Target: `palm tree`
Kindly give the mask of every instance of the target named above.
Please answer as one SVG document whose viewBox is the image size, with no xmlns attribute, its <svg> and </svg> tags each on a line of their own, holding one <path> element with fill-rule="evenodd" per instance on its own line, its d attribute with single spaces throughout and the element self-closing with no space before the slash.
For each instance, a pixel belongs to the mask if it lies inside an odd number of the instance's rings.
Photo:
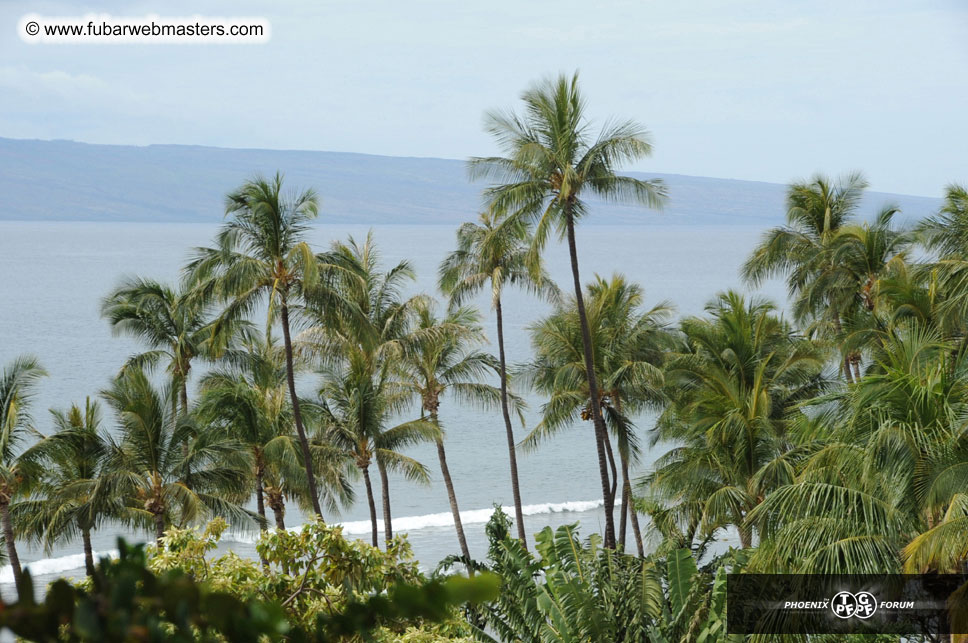
<svg viewBox="0 0 968 643">
<path fill-rule="evenodd" d="M 948 336 L 962 342 L 968 342 L 968 332 L 965 328 L 965 321 L 968 311 L 968 188 L 954 184 L 947 187 L 942 207 L 937 214 L 929 217 L 918 226 L 916 232 L 921 242 L 932 254 L 932 260 L 923 265 L 923 272 L 927 273 L 934 285 L 933 291 L 942 293 L 943 300 L 938 311 Z"/>
<path fill-rule="evenodd" d="M 803 458 L 799 429 L 810 421 L 797 407 L 824 390 L 822 351 L 812 342 L 799 336 L 776 314 L 774 305 L 762 300 L 748 301 L 739 293 L 726 292 L 706 306 L 707 317 L 682 319 L 683 349 L 670 357 L 666 367 L 667 393 L 671 401 L 657 423 L 652 442 L 679 443 L 656 461 L 654 471 L 643 480 L 659 499 L 687 510 L 689 534 L 706 536 L 730 525 L 738 529 L 743 548 L 752 547 L 754 537 L 745 519 L 776 487 L 793 481 L 796 463 Z"/>
<path fill-rule="evenodd" d="M 665 326 L 671 309 L 664 303 L 644 312 L 639 310 L 643 300 L 642 288 L 615 274 L 610 281 L 598 277 L 588 286 L 586 294 L 588 321 L 591 328 L 596 374 L 601 387 L 598 403 L 612 434 L 616 436 L 621 465 L 622 501 L 618 543 L 625 544 L 627 517 L 630 513 L 638 552 L 643 555 L 644 551 L 636 512 L 633 508 L 629 472 L 639 453 L 638 439 L 634 430 L 633 418 L 644 410 L 657 408 L 662 403 L 664 380 L 661 369 L 664 353 L 672 344 L 671 334 Z M 533 387 L 550 398 L 543 408 L 543 417 L 536 429 L 526 438 L 526 443 L 533 445 L 580 420 L 590 420 L 592 403 L 583 363 L 582 335 L 576 307 L 573 300 L 530 327 L 535 360 L 525 368 L 524 374 Z M 614 464 L 614 457 L 609 440 L 610 466 Z M 613 472 L 613 493 L 619 477 Z"/>
<path fill-rule="evenodd" d="M 527 262 L 528 249 L 530 242 L 527 229 L 518 218 L 498 222 L 491 211 L 480 213 L 479 223 L 467 222 L 461 225 L 457 232 L 457 249 L 449 254 L 442 262 L 439 273 L 440 289 L 449 296 L 451 307 L 459 307 L 484 288 L 490 287 L 492 305 L 496 316 L 502 415 L 505 426 L 510 467 L 511 482 L 518 538 L 527 550 L 527 538 L 524 524 L 515 445 L 508 394 L 507 364 L 504 337 L 502 294 L 505 286 L 514 285 L 553 301 L 558 301 L 558 289 L 539 266 L 537 279 L 533 278 Z"/>
<path fill-rule="evenodd" d="M 968 188 L 962 185 L 952 184 L 946 187 L 943 205 L 937 214 L 926 218 L 918 227 L 918 232 L 926 246 L 937 253 L 940 258 L 955 257 L 968 258 Z"/>
<path fill-rule="evenodd" d="M 170 374 L 172 385 L 178 393 L 176 400 L 184 414 L 188 412 L 187 384 L 194 358 L 215 353 L 217 349 L 204 302 L 190 291 L 181 291 L 153 280 L 140 278 L 128 278 L 102 301 L 102 316 L 108 319 L 115 334 L 134 337 L 146 344 L 151 350 L 134 356 L 128 360 L 126 367 L 149 368 L 164 358 L 168 363 L 167 370 Z"/>
<path fill-rule="evenodd" d="M 11 506 L 14 522 L 20 535 L 36 538 L 43 543 L 48 554 L 57 542 L 82 537 L 86 573 L 93 577 L 94 567 L 91 534 L 106 519 L 120 514 L 118 499 L 105 494 L 102 477 L 104 460 L 109 450 L 109 439 L 100 429 L 101 417 L 98 402 L 87 399 L 83 410 L 75 404 L 66 412 L 51 410 L 56 431 L 29 448 L 21 457 L 21 461 L 28 461 L 40 470 L 39 479 L 30 485 L 31 496 Z"/>
<path fill-rule="evenodd" d="M 832 244 L 832 268 L 821 275 L 810 285 L 811 297 L 817 299 L 825 297 L 842 301 L 844 336 L 842 342 L 845 351 L 852 356 L 853 376 L 855 381 L 861 379 L 860 352 L 868 352 L 880 338 L 891 310 L 891 299 L 882 295 L 882 291 L 891 292 L 891 285 L 885 289 L 885 284 L 901 275 L 907 268 L 907 253 L 913 242 L 913 236 L 907 229 L 895 229 L 891 222 L 898 211 L 895 207 L 887 207 L 880 212 L 875 222 L 841 226 Z"/>
<path fill-rule="evenodd" d="M 392 413 L 406 403 L 391 386 L 390 369 L 403 350 L 404 341 L 411 330 L 416 306 L 424 296 L 403 297 L 403 289 L 416 278 L 410 262 L 403 261 L 386 270 L 382 269 L 380 254 L 370 232 L 362 244 L 351 237 L 346 243 L 336 242 L 324 257 L 325 264 L 332 267 L 332 285 L 339 303 L 322 309 L 314 305 L 309 309 L 316 324 L 301 335 L 301 347 L 322 365 L 323 373 L 330 379 L 338 374 L 352 378 L 359 389 L 356 393 L 324 383 L 323 389 L 331 396 L 331 411 L 338 416 L 337 409 L 343 404 L 372 410 L 366 419 L 353 420 L 350 431 L 357 439 L 376 440 L 387 430 Z M 375 457 L 380 477 L 385 538 L 389 542 L 393 534 L 388 472 L 389 463 L 381 457 Z M 401 442 L 380 446 L 397 467 L 401 466 L 419 481 L 425 478 L 415 467 L 391 455 L 416 436 L 410 436 Z M 378 454 L 358 445 L 353 449 L 358 467 Z M 368 472 L 361 469 L 366 482 Z"/>
<path fill-rule="evenodd" d="M 787 225 L 767 230 L 761 243 L 743 266 L 743 278 L 753 286 L 772 276 L 785 275 L 796 321 L 801 323 L 813 319 L 818 336 L 842 339 L 843 316 L 851 312 L 855 303 L 850 292 L 845 298 L 843 288 L 825 289 L 818 284 L 839 268 L 833 250 L 840 228 L 851 223 L 868 183 L 860 173 L 852 173 L 835 182 L 818 173 L 810 181 L 791 184 L 787 192 Z M 853 355 L 845 354 L 841 363 L 845 379 L 851 383 L 855 379 L 851 371 Z"/>
<path fill-rule="evenodd" d="M 795 479 L 773 491 L 748 517 L 748 522 L 759 527 L 764 541 L 750 560 L 751 570 L 774 572 L 815 573 L 897 573 L 904 567 L 911 572 L 960 570 L 965 561 L 963 542 L 967 534 L 965 486 L 968 475 L 968 445 L 962 428 L 968 407 L 968 360 L 963 352 L 954 356 L 936 330 L 909 320 L 895 328 L 874 352 L 874 367 L 856 386 L 817 403 L 824 416 L 825 439 L 799 468 Z"/>
<path fill-rule="evenodd" d="M 584 305 L 575 234 L 576 223 L 590 212 L 584 195 L 594 194 L 608 201 L 630 201 L 659 208 L 665 195 L 661 182 L 641 180 L 615 174 L 621 164 L 635 161 L 651 154 L 652 148 L 647 131 L 632 121 L 610 124 L 593 140 L 590 135 L 583 99 L 576 74 L 570 78 L 563 76 L 537 84 L 522 95 L 525 106 L 524 116 L 494 112 L 487 114 L 487 130 L 495 137 L 507 156 L 471 159 L 472 175 L 495 179 L 499 183 L 485 191 L 491 206 L 497 213 L 535 223 L 530 264 L 535 267 L 534 259 L 546 243 L 552 228 L 557 229 L 559 236 L 567 237 L 576 302 L 582 329 L 585 368 L 592 399 L 598 399 L 599 387 L 595 376 L 591 337 Z M 607 430 L 600 410 L 596 406 L 592 412 L 605 512 L 604 547 L 615 548 L 615 535 L 606 448 Z"/>
<path fill-rule="evenodd" d="M 311 189 L 295 195 L 284 193 L 281 173 L 270 179 L 259 177 L 248 181 L 226 197 L 226 216 L 231 217 L 216 237 L 216 247 L 197 249 L 195 258 L 186 266 L 186 276 L 197 292 L 210 294 L 228 303 L 217 324 L 217 328 L 245 315 L 260 303 L 268 300 L 270 320 L 279 312 L 284 341 L 288 386 L 294 422 L 301 448 L 311 502 L 316 515 L 322 516 L 313 467 L 312 454 L 304 425 L 295 383 L 291 329 L 291 309 L 312 295 L 319 282 L 320 270 L 317 259 L 304 239 L 310 221 L 318 215 L 317 195 Z"/>
<path fill-rule="evenodd" d="M 399 472 L 409 480 L 424 483 L 430 482 L 426 466 L 400 452 L 404 447 L 434 439 L 439 435 L 436 427 L 425 421 L 409 421 L 390 427 L 390 419 L 409 405 L 409 393 L 394 385 L 389 376 L 389 369 L 383 368 L 374 376 L 371 372 L 362 353 L 356 352 L 345 359 L 343 363 L 329 366 L 324 370 L 319 402 L 327 441 L 339 450 L 357 466 L 364 480 L 371 522 L 371 545 L 378 547 L 377 514 L 369 468 L 375 462 L 379 465 L 383 489 L 384 511 L 384 535 L 388 546 L 392 538 L 392 528 L 390 520 L 388 470 Z"/>
<path fill-rule="evenodd" d="M 25 355 L 15 359 L 0 372 L 0 516 L 8 559 L 14 574 L 15 582 L 19 590 L 22 582 L 22 571 L 15 544 L 15 536 L 9 507 L 20 491 L 22 472 L 17 457 L 17 451 L 27 432 L 34 432 L 30 410 L 30 404 L 37 381 L 47 374 L 34 357 Z"/>
<path fill-rule="evenodd" d="M 276 528 L 285 529 L 285 501 L 288 496 L 311 508 L 298 440 L 295 434 L 291 407 L 288 396 L 285 355 L 269 333 L 264 337 L 256 333 L 246 333 L 242 340 L 243 348 L 228 350 L 221 361 L 230 365 L 206 374 L 202 381 L 202 392 L 196 412 L 204 425 L 221 430 L 226 436 L 236 439 L 249 450 L 253 470 L 258 514 L 265 523 L 267 503 L 272 511 Z M 334 449 L 321 445 L 311 445 L 314 455 L 315 475 L 325 483 L 320 490 L 332 511 L 341 503 L 351 502 L 352 493 L 345 475 L 345 463 Z"/>
<path fill-rule="evenodd" d="M 125 505 L 123 519 L 130 524 L 153 529 L 159 545 L 168 525 L 182 526 L 197 522 L 210 515 L 223 516 L 239 528 L 258 520 L 239 505 L 248 499 L 251 489 L 244 447 L 234 440 L 202 427 L 194 426 L 190 417 L 183 416 L 177 424 L 171 421 L 168 402 L 169 391 L 156 391 L 144 371 L 129 368 L 117 377 L 102 395 L 115 412 L 118 420 L 117 437 L 111 438 L 103 476 L 106 493 L 122 498 Z M 195 434 L 187 451 L 182 451 L 183 433 Z"/>
<path fill-rule="evenodd" d="M 501 391 L 482 382 L 483 376 L 496 369 L 492 355 L 473 349 L 485 340 L 477 311 L 469 308 L 458 308 L 451 311 L 442 319 L 437 319 L 433 303 L 423 302 L 417 309 L 418 320 L 412 338 L 412 343 L 399 363 L 400 385 L 421 403 L 421 419 L 428 418 L 431 425 L 438 430 L 435 440 L 442 477 L 446 488 L 461 551 L 469 572 L 473 573 L 470 554 L 464 533 L 453 483 L 447 462 L 439 411 L 442 398 L 448 394 L 458 401 L 474 403 L 486 409 L 497 406 L 501 400 Z"/>
</svg>

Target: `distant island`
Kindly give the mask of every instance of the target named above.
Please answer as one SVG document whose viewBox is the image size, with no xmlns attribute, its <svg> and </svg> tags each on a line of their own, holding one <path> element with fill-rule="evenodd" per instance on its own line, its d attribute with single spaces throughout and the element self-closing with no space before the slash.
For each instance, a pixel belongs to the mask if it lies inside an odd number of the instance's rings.
<svg viewBox="0 0 968 643">
<path fill-rule="evenodd" d="M 481 185 L 469 182 L 463 160 L 381 156 L 339 152 L 237 149 L 182 145 L 123 146 L 90 144 L 61 140 L 49 141 L 0 138 L 0 194 L 5 195 L 0 220 L 12 221 L 217 222 L 222 220 L 224 194 L 234 186 L 240 176 L 284 170 L 288 184 L 315 187 L 321 198 L 321 222 L 375 224 L 430 224 L 455 225 L 472 218 L 481 206 Z M 785 186 L 780 184 L 657 173 L 627 173 L 633 177 L 661 178 L 669 187 L 670 200 L 662 213 L 624 205 L 596 204 L 595 224 L 700 225 L 776 225 L 783 221 Z M 862 218 L 871 215 L 878 206 L 891 202 L 901 207 L 904 221 L 918 219 L 937 210 L 941 202 L 936 198 L 869 192 L 860 209 Z"/>
</svg>

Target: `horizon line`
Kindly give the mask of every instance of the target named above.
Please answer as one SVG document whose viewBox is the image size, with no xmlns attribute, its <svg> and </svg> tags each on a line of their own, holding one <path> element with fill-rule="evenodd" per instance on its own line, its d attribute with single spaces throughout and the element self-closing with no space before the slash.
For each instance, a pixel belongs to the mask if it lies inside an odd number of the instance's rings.
<svg viewBox="0 0 968 643">
<path fill-rule="evenodd" d="M 104 143 L 62 138 L 22 138 L 0 135 L 0 141 L 6 141 L 40 143 L 67 143 L 76 145 L 98 147 L 114 147 L 148 149 L 154 147 L 172 147 L 235 151 L 347 155 L 389 159 L 406 159 L 465 163 L 471 156 L 462 159 L 449 157 L 381 154 L 365 152 L 295 148 L 241 147 L 188 143 L 149 143 L 145 144 L 125 143 Z M 782 186 L 786 186 L 793 182 L 807 180 L 802 177 L 795 178 L 785 183 L 767 180 L 690 174 L 675 172 L 647 172 L 639 170 L 629 170 L 627 174 L 653 175 L 702 179 L 709 179 Z M 944 197 L 930 195 L 869 189 L 867 193 L 886 195 L 940 200 Z M 833 179 L 840 175 L 830 175 Z M 817 175 L 816 171 L 809 176 Z"/>
</svg>

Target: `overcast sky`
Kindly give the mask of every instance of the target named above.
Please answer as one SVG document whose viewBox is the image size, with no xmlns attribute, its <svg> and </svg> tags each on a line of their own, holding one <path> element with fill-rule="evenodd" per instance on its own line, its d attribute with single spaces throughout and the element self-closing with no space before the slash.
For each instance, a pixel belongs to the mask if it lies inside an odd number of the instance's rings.
<svg viewBox="0 0 968 643">
<path fill-rule="evenodd" d="M 495 147 L 480 127 L 485 109 L 515 107 L 521 90 L 540 77 L 579 68 L 592 115 L 599 120 L 612 115 L 637 119 L 653 132 L 655 155 L 633 169 L 786 183 L 818 171 L 834 174 L 857 168 L 866 172 L 876 190 L 936 196 L 948 182 L 968 180 L 968 0 L 720 0 L 597 2 L 490 0 L 224 2 L 27 2 L 3 0 L 0 11 L 0 136 L 127 144 L 167 143 L 344 151 L 392 155 L 461 158 L 492 153 Z M 135 15 L 265 16 L 272 25 L 271 41 L 264 45 L 46 45 L 22 43 L 15 27 L 23 14 L 78 16 L 90 12 Z"/>
</svg>

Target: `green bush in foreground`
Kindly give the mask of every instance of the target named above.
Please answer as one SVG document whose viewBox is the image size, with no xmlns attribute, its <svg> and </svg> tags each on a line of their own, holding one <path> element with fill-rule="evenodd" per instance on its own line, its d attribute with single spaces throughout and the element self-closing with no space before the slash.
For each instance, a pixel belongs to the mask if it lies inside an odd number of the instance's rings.
<svg viewBox="0 0 968 643">
<path fill-rule="evenodd" d="M 30 575 L 26 574 L 18 602 L 0 606 L 0 625 L 30 641 L 410 641 L 419 643 L 460 638 L 466 632 L 455 610 L 460 605 L 491 600 L 497 596 L 498 581 L 493 575 L 480 575 L 472 579 L 457 576 L 427 581 L 418 571 L 405 541 L 399 539 L 386 554 L 361 542 L 344 539 L 340 528 L 316 522 L 295 533 L 279 531 L 265 535 L 257 547 L 267 562 L 265 567 L 231 553 L 210 560 L 205 556 L 216 547 L 226 523 L 216 520 L 203 533 L 193 530 L 172 530 L 164 537 L 164 550 L 128 545 L 120 539 L 118 560 L 101 559 L 94 575 L 75 586 L 62 579 L 52 583 L 43 602 L 35 603 Z"/>
<path fill-rule="evenodd" d="M 490 543 L 487 565 L 476 565 L 502 577 L 502 590 L 498 599 L 471 609 L 489 629 L 476 629 L 477 640 L 495 642 L 545 643 L 552 641 L 631 643 L 735 643 L 743 637 L 726 634 L 726 572 L 737 564 L 734 552 L 715 563 L 715 571 L 699 569 L 690 549 L 676 549 L 666 558 L 650 557 L 642 558 L 603 548 L 598 533 L 580 541 L 576 524 L 544 529 L 536 535 L 536 555 L 526 551 L 518 540 L 509 537 L 510 521 L 498 507 L 486 527 Z"/>
</svg>

